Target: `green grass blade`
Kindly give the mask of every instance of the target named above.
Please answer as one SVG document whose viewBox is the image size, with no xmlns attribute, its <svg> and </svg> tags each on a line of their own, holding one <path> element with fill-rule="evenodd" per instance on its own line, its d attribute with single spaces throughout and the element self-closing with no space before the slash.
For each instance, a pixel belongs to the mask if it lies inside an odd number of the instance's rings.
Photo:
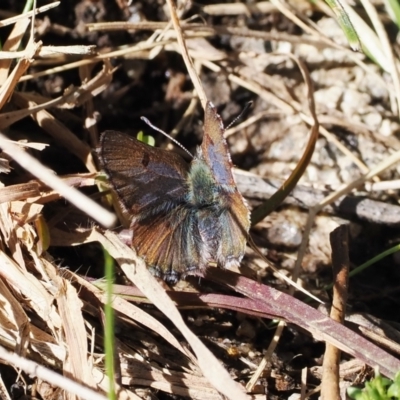
<svg viewBox="0 0 400 400">
<path fill-rule="evenodd" d="M 34 0 L 27 0 L 27 2 L 26 2 L 24 7 L 22 13 L 26 13 L 32 10 L 33 6 Z"/>
<path fill-rule="evenodd" d="M 113 260 L 106 250 L 104 249 L 106 288 L 107 301 L 105 305 L 105 333 L 104 340 L 106 373 L 109 379 L 109 389 L 108 398 L 111 400 L 116 400 L 115 385 L 114 351 L 115 347 L 114 340 L 114 314 L 112 306 L 113 296 L 114 268 Z"/>
<path fill-rule="evenodd" d="M 369 267 L 388 256 L 397 252 L 400 251 L 400 244 L 399 244 L 385 251 L 370 259 L 366 262 L 357 267 L 349 273 L 349 277 L 352 277 L 358 274 L 364 270 Z M 328 290 L 332 289 L 333 285 L 333 283 L 324 287 L 324 290 Z"/>
<path fill-rule="evenodd" d="M 345 3 L 344 4 L 344 9 L 351 19 L 352 23 L 355 27 L 359 36 L 362 46 L 363 52 L 385 71 L 390 73 L 390 68 L 388 67 L 390 63 L 382 47 L 382 44 L 377 34 L 373 28 L 363 19 L 360 16 L 353 8 L 353 7 Z"/>
<path fill-rule="evenodd" d="M 400 5 L 399 0 L 384 0 L 384 3 L 388 12 L 388 13 L 399 29 L 400 29 Z"/>
<path fill-rule="evenodd" d="M 379 254 L 356 268 L 350 272 L 349 277 L 351 277 L 359 273 L 367 268 L 372 265 L 386 257 L 398 251 L 400 251 L 400 244 L 397 245 Z"/>
<path fill-rule="evenodd" d="M 355 51 L 361 51 L 361 46 L 360 41 L 356 31 L 348 15 L 344 9 L 341 3 L 337 0 L 325 0 L 334 13 L 337 19 L 337 21 L 342 29 L 348 41 L 351 48 Z"/>
</svg>

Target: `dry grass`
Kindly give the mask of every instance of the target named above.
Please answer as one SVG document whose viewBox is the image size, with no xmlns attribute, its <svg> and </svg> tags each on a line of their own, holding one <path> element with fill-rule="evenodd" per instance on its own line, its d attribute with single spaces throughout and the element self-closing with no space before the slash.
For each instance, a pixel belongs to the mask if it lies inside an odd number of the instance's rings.
<svg viewBox="0 0 400 400">
<path fill-rule="evenodd" d="M 153 31 L 146 40 L 118 48 L 96 49 L 92 46 L 46 46 L 35 38 L 33 30 L 27 42 L 25 33 L 31 23 L 32 13 L 3 19 L 0 26 L 14 25 L 0 53 L 0 129 L 4 132 L 17 122 L 28 117 L 58 144 L 77 157 L 86 168 L 86 172 L 59 177 L 29 154 L 29 149 L 44 149 L 41 143 L 19 142 L 0 135 L 2 173 L 10 170 L 10 159 L 37 177 L 34 181 L 16 182 L 0 189 L 0 227 L 2 242 L 0 253 L 0 359 L 16 368 L 36 375 L 37 393 L 43 397 L 52 397 L 48 383 L 65 391 L 65 397 L 104 398 L 97 393 L 107 393 L 108 379 L 104 372 L 102 341 L 103 310 L 106 299 L 104 291 L 75 272 L 61 269 L 48 251 L 49 246 L 71 247 L 99 241 L 116 260 L 126 281 L 132 282 L 167 318 L 157 318 L 120 296 L 116 296 L 112 304 L 124 331 L 132 329 L 148 341 L 146 347 L 116 334 L 117 344 L 116 351 L 121 379 L 117 382 L 118 398 L 143 398 L 147 393 L 143 387 L 196 399 L 220 399 L 220 392 L 232 399 L 266 398 L 257 389 L 257 383 L 267 367 L 284 325 L 279 326 L 275 340 L 258 367 L 251 364 L 252 378 L 242 385 L 236 382 L 213 354 L 187 326 L 173 301 L 147 270 L 142 260 L 114 234 L 96 226 L 63 231 L 57 222 L 73 220 L 71 209 L 50 219 L 44 218 L 46 207 L 60 198 L 65 199 L 103 227 L 112 227 L 116 216 L 77 189 L 98 185 L 96 178 L 98 169 L 92 154 L 99 136 L 93 99 L 109 87 L 116 70 L 110 62 L 115 59 L 153 60 L 163 51 L 176 52 L 184 58 L 195 91 L 203 107 L 207 98 L 201 82 L 202 71 L 209 70 L 224 75 L 231 84 L 257 96 L 271 106 L 227 133 L 233 135 L 265 118 L 266 113 L 282 120 L 290 120 L 294 130 L 315 130 L 308 148 L 297 152 L 310 158 L 318 133 L 358 169 L 356 177 L 340 185 L 310 210 L 293 274 L 296 281 L 308 245 L 309 235 L 318 213 L 341 196 L 363 188 L 366 182 L 393 168 L 400 159 L 400 146 L 389 148 L 383 162 L 370 167 L 327 129 L 336 123 L 350 131 L 359 132 L 361 126 L 369 134 L 373 134 L 368 127 L 339 110 L 332 116 L 327 113 L 321 117 L 319 128 L 314 113 L 314 106 L 307 103 L 314 100 L 313 91 L 299 79 L 295 89 L 286 87 L 287 83 L 263 72 L 270 59 L 276 57 L 289 64 L 298 59 L 298 46 L 307 45 L 320 51 L 331 50 L 367 76 L 371 75 L 392 100 L 392 117 L 397 119 L 400 100 L 398 77 L 399 63 L 382 32 L 374 37 L 382 46 L 390 78 L 386 80 L 362 55 L 356 54 L 324 35 L 307 15 L 313 11 L 308 3 L 296 9 L 287 3 L 274 1 L 257 3 L 257 13 L 282 13 L 303 31 L 301 35 L 250 30 L 245 27 L 208 26 L 200 20 L 182 21 L 183 10 L 175 11 L 172 1 L 168 1 L 172 22 L 94 23 L 87 26 L 89 32 L 112 30 Z M 244 38 L 271 40 L 273 44 L 286 43 L 291 45 L 291 54 L 259 54 L 241 49 L 234 60 L 223 50 L 215 48 L 206 39 L 215 35 L 233 35 Z M 56 99 L 23 91 L 23 82 L 62 73 L 71 69 L 79 69 L 81 80 L 80 87 L 69 87 Z M 57 115 L 56 108 L 70 110 L 83 106 L 88 142 L 78 138 Z M 240 3 L 206 6 L 203 11 L 211 15 L 246 15 L 254 11 Z M 183 118 L 173 131 L 174 135 L 183 129 L 190 118 Z M 192 99 L 184 116 L 191 115 L 198 99 Z M 31 66 L 48 65 L 39 72 L 31 72 Z M 317 112 L 323 110 L 323 104 L 316 102 Z M 42 367 L 33 367 L 27 360 L 32 360 Z M 52 7 L 38 8 L 36 15 Z M 319 12 L 329 12 L 321 3 Z M 135 300 L 144 301 L 141 294 Z"/>
</svg>

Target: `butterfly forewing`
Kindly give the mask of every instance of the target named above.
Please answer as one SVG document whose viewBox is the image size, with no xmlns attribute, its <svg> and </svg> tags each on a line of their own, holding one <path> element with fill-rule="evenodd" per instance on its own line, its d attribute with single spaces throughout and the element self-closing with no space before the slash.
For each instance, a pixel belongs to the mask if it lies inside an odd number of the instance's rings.
<svg viewBox="0 0 400 400">
<path fill-rule="evenodd" d="M 129 213 L 131 218 L 138 217 L 143 218 L 160 210 L 174 209 L 175 204 L 182 202 L 185 196 L 185 182 L 189 165 L 177 154 L 149 146 L 125 134 L 115 131 L 105 131 L 101 136 L 98 154 L 101 165 L 109 177 L 112 186 L 125 212 Z"/>
<path fill-rule="evenodd" d="M 204 135 L 201 147 L 204 160 L 211 169 L 217 183 L 221 185 L 227 185 L 236 186 L 232 172 L 232 167 L 233 167 L 225 138 L 223 137 L 224 131 L 223 123 L 214 106 L 211 102 L 208 102 L 205 110 L 204 129 Z"/>
</svg>

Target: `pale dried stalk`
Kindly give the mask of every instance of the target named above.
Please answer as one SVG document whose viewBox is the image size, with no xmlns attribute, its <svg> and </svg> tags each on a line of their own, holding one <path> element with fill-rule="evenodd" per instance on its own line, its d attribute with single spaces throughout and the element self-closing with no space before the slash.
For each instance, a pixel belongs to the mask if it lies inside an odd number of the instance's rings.
<svg viewBox="0 0 400 400">
<path fill-rule="evenodd" d="M 32 17 L 34 14 L 37 15 L 39 14 L 47 11 L 58 6 L 61 2 L 60 1 L 56 1 L 56 2 L 51 3 L 41 7 L 39 7 L 34 10 L 12 17 L 0 21 L 0 27 L 2 27 L 13 24 L 20 20 L 28 17 Z"/>
<path fill-rule="evenodd" d="M 116 221 L 115 215 L 102 207 L 98 204 L 77 190 L 67 185 L 50 170 L 37 161 L 34 157 L 23 151 L 17 146 L 10 142 L 4 135 L 0 134 L 0 147 L 10 155 L 16 162 L 43 182 L 57 191 L 60 192 L 63 197 L 104 226 L 109 227 L 113 226 Z"/>
<path fill-rule="evenodd" d="M 185 41 L 183 37 L 183 33 L 178 16 L 177 16 L 175 4 L 174 4 L 173 0 L 167 0 L 167 2 L 171 16 L 172 21 L 177 35 L 177 39 L 184 61 L 192 82 L 197 92 L 199 98 L 201 103 L 204 110 L 206 106 L 207 98 L 199 77 L 195 69 L 193 62 L 188 53 L 187 47 Z"/>
<path fill-rule="evenodd" d="M 8 36 L 6 40 L 0 53 L 0 85 L 4 84 L 9 74 L 9 70 L 12 60 L 7 60 L 1 59 L 2 54 L 9 52 L 12 52 L 17 50 L 21 44 L 21 41 L 30 23 L 30 19 L 22 19 L 17 22 Z M 24 49 L 24 55 L 26 54 Z M 22 58 L 23 56 L 19 57 Z"/>
<path fill-rule="evenodd" d="M 95 46 L 91 45 L 87 46 L 81 45 L 73 45 L 69 46 L 42 46 L 40 50 L 38 56 L 43 57 L 55 54 L 62 54 L 85 55 L 93 55 L 95 51 Z M 21 51 L 0 51 L 0 60 L 5 59 L 9 60 L 24 57 L 26 54 L 26 49 Z"/>
<path fill-rule="evenodd" d="M 81 60 L 60 66 L 36 73 L 32 74 L 28 74 L 20 78 L 20 82 L 38 78 L 39 77 L 45 76 L 61 72 L 80 67 L 80 66 L 85 65 L 96 63 L 105 59 L 116 57 L 120 57 L 127 56 L 130 54 L 138 53 L 142 51 L 152 49 L 157 46 L 161 45 L 165 45 L 170 43 L 174 40 L 170 39 L 155 43 L 140 43 L 131 47 L 121 49 L 109 52 L 95 56 L 93 58 Z"/>
<path fill-rule="evenodd" d="M 14 353 L 9 352 L 0 346 L 0 358 L 15 367 L 21 369 L 29 375 L 34 376 L 47 382 L 57 387 L 64 389 L 66 392 L 71 393 L 83 398 L 94 400 L 108 400 L 105 396 L 74 381 L 55 372 L 32 361 L 21 357 Z"/>
<path fill-rule="evenodd" d="M 20 81 L 22 76 L 28 68 L 32 62 L 35 56 L 39 50 L 41 45 L 41 42 L 32 44 L 26 54 L 26 58 L 20 59 L 10 75 L 8 77 L 3 84 L 0 89 L 0 111 L 13 92 L 16 86 Z"/>
</svg>

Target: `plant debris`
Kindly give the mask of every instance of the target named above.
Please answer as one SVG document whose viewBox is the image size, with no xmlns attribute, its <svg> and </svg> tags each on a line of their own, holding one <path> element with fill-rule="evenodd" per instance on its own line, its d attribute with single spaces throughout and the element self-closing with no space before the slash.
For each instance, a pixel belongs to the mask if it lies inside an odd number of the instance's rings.
<svg viewBox="0 0 400 400">
<path fill-rule="evenodd" d="M 360 4 L 348 11 L 365 47 L 370 41 L 377 50 L 370 59 L 363 53 L 352 52 L 326 3 L 263 1 L 252 4 L 203 1 L 199 3 L 145 2 L 79 0 L 38 4 L 35 12 L 23 12 L 19 1 L 7 0 L 0 5 L 0 183 L 0 340 L 1 386 L 15 399 L 21 385 L 28 394 L 45 400 L 63 395 L 104 399 L 110 384 L 105 371 L 103 339 L 105 322 L 104 247 L 116 261 L 114 290 L 116 391 L 119 398 L 200 399 L 256 399 L 319 398 L 325 341 L 343 351 L 335 376 L 343 397 L 344 389 L 367 380 L 377 364 L 382 374 L 393 378 L 400 367 L 399 332 L 398 255 L 394 252 L 349 281 L 344 325 L 329 319 L 327 311 L 318 311 L 318 301 L 330 306 L 332 250 L 336 259 L 341 246 L 330 247 L 329 234 L 340 225 L 348 226 L 350 271 L 398 243 L 399 233 L 400 88 L 398 67 L 399 31 L 382 5 L 364 1 L 373 29 L 358 16 L 363 14 Z M 252 102 L 241 120 L 226 132 L 238 186 L 253 210 L 282 187 L 304 157 L 312 157 L 298 185 L 285 200 L 251 230 L 249 239 L 260 251 L 249 245 L 238 272 L 212 268 L 202 277 L 192 276 L 165 290 L 147 270 L 143 261 L 121 239 L 122 233 L 94 153 L 100 135 L 105 129 L 119 130 L 135 136 L 142 131 L 155 137 L 157 145 L 171 150 L 172 144 L 142 122 L 143 115 L 192 151 L 202 140 L 202 107 L 207 99 L 214 103 L 227 126 Z M 302 292 L 288 286 L 290 275 Z"/>
</svg>

